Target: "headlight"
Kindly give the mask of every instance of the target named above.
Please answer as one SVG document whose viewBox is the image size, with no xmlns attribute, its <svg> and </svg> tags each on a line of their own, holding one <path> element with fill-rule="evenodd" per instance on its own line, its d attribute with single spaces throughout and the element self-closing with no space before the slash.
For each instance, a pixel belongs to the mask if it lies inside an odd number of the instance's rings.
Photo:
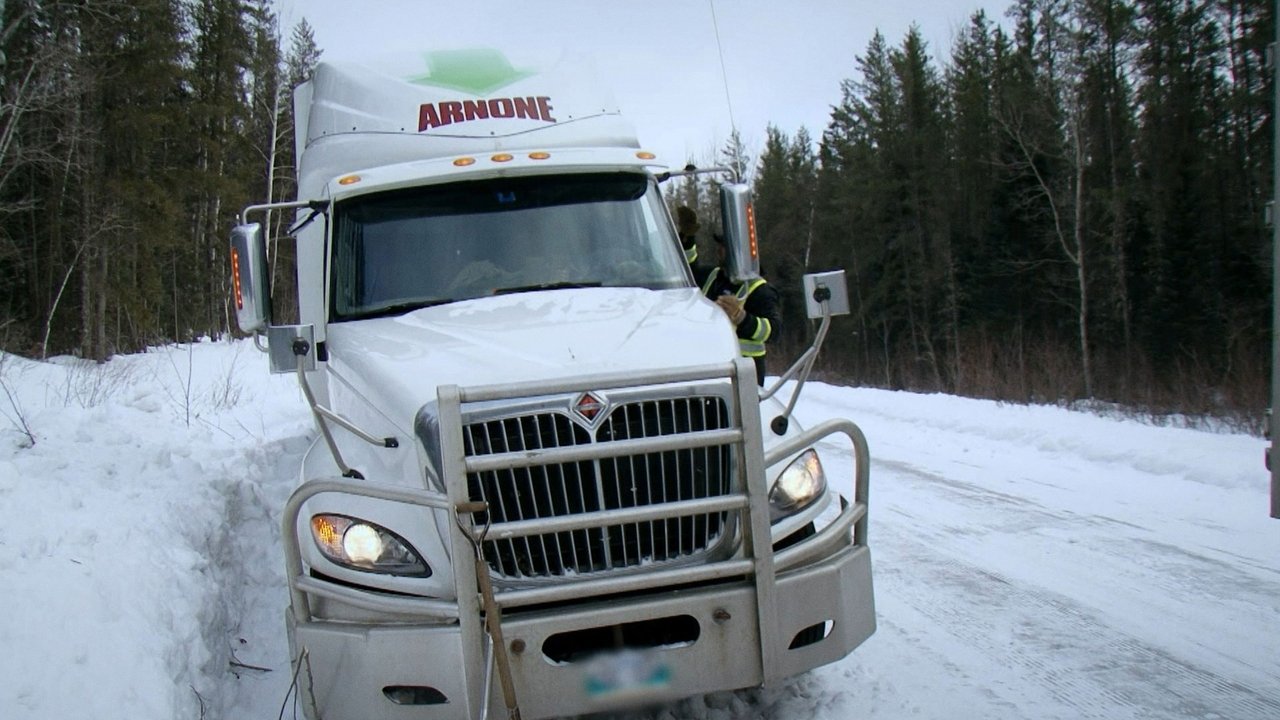
<svg viewBox="0 0 1280 720">
<path fill-rule="evenodd" d="M 326 558 L 340 565 L 357 570 L 398 575 L 428 577 L 431 573 L 430 569 L 415 551 L 402 539 L 390 531 L 375 524 L 342 515 L 323 514 L 313 516 L 311 520 L 311 532 L 317 547 Z"/>
<path fill-rule="evenodd" d="M 771 512 L 771 519 L 775 520 L 794 513 L 810 505 L 825 491 L 827 483 L 821 463 L 815 450 L 809 449 L 800 455 L 781 473 L 770 492 L 769 497 Z"/>
</svg>

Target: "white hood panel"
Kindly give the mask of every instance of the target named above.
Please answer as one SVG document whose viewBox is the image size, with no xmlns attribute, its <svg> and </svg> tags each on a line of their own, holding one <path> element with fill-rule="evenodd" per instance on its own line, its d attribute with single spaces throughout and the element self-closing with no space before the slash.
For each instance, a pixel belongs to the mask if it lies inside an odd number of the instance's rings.
<svg viewBox="0 0 1280 720">
<path fill-rule="evenodd" d="M 344 413 L 343 405 L 364 398 L 402 430 L 409 431 L 419 407 L 436 398 L 436 387 L 448 384 L 465 386 L 550 379 L 633 370 L 647 370 L 727 362 L 738 356 L 737 340 L 723 313 L 692 288 L 658 291 L 633 288 L 595 288 L 535 292 L 478 299 L 418 310 L 403 316 L 332 324 L 328 328 L 327 342 L 333 410 Z"/>
</svg>

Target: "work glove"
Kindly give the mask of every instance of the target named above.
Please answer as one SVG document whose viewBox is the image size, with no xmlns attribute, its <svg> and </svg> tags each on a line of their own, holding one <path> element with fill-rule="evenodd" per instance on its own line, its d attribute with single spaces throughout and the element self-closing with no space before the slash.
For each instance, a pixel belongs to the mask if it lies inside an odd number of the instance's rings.
<svg viewBox="0 0 1280 720">
<path fill-rule="evenodd" d="M 736 296 L 729 294 L 719 296 L 715 300 L 716 304 L 723 310 L 733 324 L 736 326 L 742 322 L 746 315 L 746 312 L 743 306 L 743 301 L 739 300 Z"/>
</svg>

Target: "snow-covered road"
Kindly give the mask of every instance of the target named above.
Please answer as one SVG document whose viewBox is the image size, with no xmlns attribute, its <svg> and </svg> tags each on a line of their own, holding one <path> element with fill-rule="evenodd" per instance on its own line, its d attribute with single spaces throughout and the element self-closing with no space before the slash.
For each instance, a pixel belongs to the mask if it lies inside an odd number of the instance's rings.
<svg viewBox="0 0 1280 720">
<path fill-rule="evenodd" d="M 849 416 L 864 428 L 872 451 L 871 530 L 879 630 L 849 658 L 772 688 L 693 699 L 640 714 L 658 718 L 1153 718 L 1280 718 L 1280 520 L 1268 519 L 1261 438 L 1159 427 L 1056 409 L 810 384 L 797 411 L 802 422 Z M 7 520 L 0 541 L 0 573 L 11 592 L 0 620 L 0 718 L 277 718 L 289 684 L 278 517 L 313 431 L 290 377 L 267 377 L 261 358 L 241 344 L 205 343 L 117 359 L 103 368 L 9 360 L 3 374 L 38 442 L 26 448 L 11 405 L 0 404 L 0 508 Z M 837 482 L 849 481 L 849 449 L 834 442 L 823 449 L 829 475 Z"/>
<path fill-rule="evenodd" d="M 867 682 L 869 693 L 847 690 L 849 712 L 865 701 L 871 717 L 955 717 L 1016 718 L 1277 718 L 1280 714 L 1280 533 L 1266 513 L 1259 440 L 1151 427 L 1047 409 L 869 391 L 838 391 L 805 406 L 810 414 L 846 414 L 864 425 L 873 453 L 873 525 L 879 633 L 842 665 Z"/>
<path fill-rule="evenodd" d="M 871 528 L 879 630 L 866 644 L 840 663 L 792 680 L 779 689 L 688 701 L 652 713 L 659 718 L 1052 718 L 1071 719 L 1206 718 L 1274 720 L 1280 714 L 1280 522 L 1266 518 L 1266 477 L 1261 468 L 1262 441 L 1251 437 L 1155 427 L 1047 408 L 1031 408 L 955 398 L 819 386 L 801 405 L 800 417 L 811 424 L 828 417 L 851 416 L 864 427 L 872 452 Z M 828 463 L 843 455 L 833 475 L 848 476 L 849 452 L 837 444 L 823 450 Z"/>
</svg>

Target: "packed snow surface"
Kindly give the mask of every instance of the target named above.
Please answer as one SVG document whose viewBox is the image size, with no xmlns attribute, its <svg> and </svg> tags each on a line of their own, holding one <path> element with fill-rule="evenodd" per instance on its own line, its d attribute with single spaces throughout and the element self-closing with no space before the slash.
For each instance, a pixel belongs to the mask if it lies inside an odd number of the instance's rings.
<svg viewBox="0 0 1280 720">
<path fill-rule="evenodd" d="M 1265 441 L 1251 436 L 1160 427 L 1056 409 L 810 383 L 797 408 L 801 423 L 848 416 L 864 429 L 873 453 L 870 528 L 879 630 L 848 658 L 766 690 L 722 693 L 645 711 L 656 718 L 1208 718 L 1273 720 L 1280 717 L 1280 521 L 1267 518 L 1268 477 L 1261 464 Z M 268 375 L 265 358 L 247 342 L 208 342 L 158 349 L 97 365 L 69 359 L 41 362 L 0 355 L 0 574 L 5 592 L 0 624 L 0 718 L 155 718 L 293 718 L 283 612 L 287 603 L 278 516 L 297 479 L 297 464 L 316 433 L 293 377 Z M 839 483 L 851 479 L 849 449 L 834 441 L 822 449 L 829 476 Z"/>
</svg>

